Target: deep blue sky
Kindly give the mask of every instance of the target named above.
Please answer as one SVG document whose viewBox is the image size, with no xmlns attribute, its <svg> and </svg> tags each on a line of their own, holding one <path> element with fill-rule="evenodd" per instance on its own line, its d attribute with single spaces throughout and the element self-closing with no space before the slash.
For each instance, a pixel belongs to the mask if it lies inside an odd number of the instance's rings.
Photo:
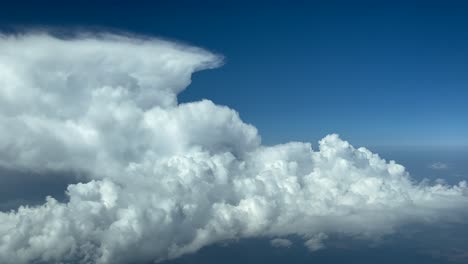
<svg viewBox="0 0 468 264">
<path fill-rule="evenodd" d="M 43 26 L 52 26 L 120 30 L 172 39 L 200 46 L 225 56 L 226 65 L 219 69 L 200 73 L 194 76 L 194 83 L 179 97 L 182 102 L 208 98 L 219 104 L 227 105 L 239 111 L 244 120 L 255 125 L 260 131 L 265 143 L 270 144 L 293 140 L 316 141 L 328 133 L 336 132 L 356 145 L 468 146 L 468 3 L 463 1 L 400 1 L 303 1 L 295 2 L 265 1 L 261 2 L 239 1 L 191 1 L 105 2 L 81 1 L 62 3 L 47 1 L 18 1 L 14 3 L 3 3 L 0 12 L 0 27 L 7 30 Z"/>
</svg>

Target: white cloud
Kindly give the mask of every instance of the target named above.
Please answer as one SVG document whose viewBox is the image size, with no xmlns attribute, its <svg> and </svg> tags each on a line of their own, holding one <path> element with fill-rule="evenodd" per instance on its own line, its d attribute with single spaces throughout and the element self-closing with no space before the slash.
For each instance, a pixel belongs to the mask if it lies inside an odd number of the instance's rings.
<svg viewBox="0 0 468 264">
<path fill-rule="evenodd" d="M 177 94 L 189 84 L 192 72 L 218 66 L 220 58 L 206 51 L 159 40 L 138 40 L 115 36 L 103 36 L 61 40 L 42 34 L 31 34 L 18 37 L 5 36 L 0 39 L 0 165 L 11 169 L 40 171 L 61 170 L 85 172 L 90 182 L 69 185 L 67 191 L 70 201 L 62 204 L 49 197 L 44 205 L 36 207 L 20 207 L 17 211 L 0 213 L 0 263 L 29 263 L 35 261 L 97 263 L 123 263 L 174 258 L 214 243 L 238 238 L 300 236 L 306 239 L 305 245 L 313 250 L 321 248 L 328 233 L 373 238 L 394 232 L 401 225 L 412 223 L 434 223 L 438 221 L 454 221 L 467 210 L 468 194 L 466 182 L 453 186 L 441 184 L 429 185 L 414 183 L 401 165 L 386 161 L 364 148 L 355 148 L 335 135 L 330 135 L 321 140 L 319 150 L 313 151 L 309 143 L 293 142 L 275 146 L 262 146 L 256 128 L 242 122 L 236 111 L 207 100 L 177 105 Z"/>
<path fill-rule="evenodd" d="M 435 170 L 443 170 L 448 168 L 448 165 L 444 163 L 440 162 L 436 162 L 432 164 L 428 167 Z"/>
<path fill-rule="evenodd" d="M 273 247 L 287 247 L 285 248 L 291 247 L 293 243 L 290 240 L 286 239 L 278 238 L 274 238 L 276 239 L 272 239 L 270 242 Z"/>
</svg>

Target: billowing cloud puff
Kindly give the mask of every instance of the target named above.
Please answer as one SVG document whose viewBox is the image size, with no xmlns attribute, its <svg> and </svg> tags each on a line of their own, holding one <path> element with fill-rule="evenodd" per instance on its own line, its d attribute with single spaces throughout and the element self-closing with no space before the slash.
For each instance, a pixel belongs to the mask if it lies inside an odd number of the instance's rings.
<svg viewBox="0 0 468 264">
<path fill-rule="evenodd" d="M 214 243 L 238 238 L 300 236 L 311 251 L 323 248 L 329 233 L 370 239 L 394 232 L 401 225 L 413 223 L 434 223 L 438 221 L 455 221 L 467 210 L 468 188 L 465 182 L 452 186 L 413 182 L 403 167 L 392 161 L 388 162 L 364 148 L 355 148 L 335 135 L 329 135 L 320 141 L 319 149 L 314 151 L 309 143 L 294 142 L 273 146 L 262 146 L 255 127 L 243 123 L 236 111 L 206 100 L 184 104 L 177 104 L 177 95 L 189 84 L 192 72 L 218 66 L 221 61 L 219 57 L 203 50 L 154 39 L 137 39 L 111 35 L 87 36 L 71 39 L 60 39 L 44 34 L 30 34 L 18 36 L 3 36 L 0 41 L 0 165 L 10 169 L 40 171 L 75 171 L 87 176 L 88 181 L 67 186 L 69 201 L 62 203 L 49 196 L 43 205 L 35 207 L 21 207 L 14 211 L 0 213 L 0 263 L 56 262 L 65 263 L 122 263 L 175 258 Z"/>
</svg>

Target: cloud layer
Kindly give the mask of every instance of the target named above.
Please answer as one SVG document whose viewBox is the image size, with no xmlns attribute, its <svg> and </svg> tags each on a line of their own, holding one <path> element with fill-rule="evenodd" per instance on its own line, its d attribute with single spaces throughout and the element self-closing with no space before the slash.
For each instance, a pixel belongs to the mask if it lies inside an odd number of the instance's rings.
<svg viewBox="0 0 468 264">
<path fill-rule="evenodd" d="M 11 170 L 27 170 L 46 173 L 50 171 L 72 171 L 86 176 L 88 181 L 67 186 L 69 202 L 61 203 L 51 197 L 40 207 L 21 207 L 16 211 L 0 213 L 0 263 L 29 263 L 35 261 L 73 263 L 122 263 L 174 258 L 220 241 L 253 237 L 279 238 L 290 235 L 303 236 L 305 245 L 314 251 L 324 247 L 329 233 L 373 239 L 393 232 L 400 226 L 412 223 L 435 223 L 439 221 L 456 221 L 467 211 L 468 191 L 466 182 L 454 186 L 414 183 L 403 167 L 392 161 L 388 162 L 364 148 L 355 148 L 335 135 L 329 135 L 320 141 L 319 150 L 313 151 L 309 143 L 294 142 L 273 146 L 262 146 L 256 128 L 243 122 L 236 111 L 207 100 L 183 104 L 177 104 L 177 95 L 190 84 L 191 75 L 195 71 L 217 67 L 221 64 L 221 58 L 204 50 L 155 39 L 138 39 L 112 35 L 84 36 L 71 39 L 60 39 L 44 34 L 28 34 L 19 36 L 1 36 L 0 44 L 0 165 Z"/>
</svg>

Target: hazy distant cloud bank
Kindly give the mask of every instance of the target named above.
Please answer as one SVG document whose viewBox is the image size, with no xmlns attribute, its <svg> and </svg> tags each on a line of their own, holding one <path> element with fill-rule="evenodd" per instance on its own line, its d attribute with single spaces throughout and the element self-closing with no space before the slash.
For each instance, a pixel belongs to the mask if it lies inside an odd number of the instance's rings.
<svg viewBox="0 0 468 264">
<path fill-rule="evenodd" d="M 434 163 L 429 166 L 431 169 L 438 170 L 443 170 L 448 168 L 448 165 L 444 163 L 440 162 L 436 162 Z"/>
<path fill-rule="evenodd" d="M 253 237 L 281 238 L 291 234 L 303 237 L 305 245 L 313 251 L 326 246 L 327 233 L 372 238 L 391 233 L 402 224 L 454 221 L 466 210 L 468 199 L 467 183 L 463 182 L 455 186 L 417 184 L 411 180 L 403 167 L 392 161 L 387 162 L 364 148 L 355 148 L 335 135 L 329 135 L 320 141 L 320 148 L 314 151 L 308 143 L 293 142 L 270 147 L 262 146 L 256 128 L 243 122 L 236 111 L 207 100 L 183 104 L 177 104 L 177 94 L 190 84 L 191 74 L 196 71 L 220 66 L 220 57 L 203 50 L 154 39 L 142 40 L 110 35 L 62 40 L 43 34 L 0 37 L 0 165 L 9 169 L 41 171 L 80 171 L 89 177 L 90 182 L 70 185 L 67 190 L 70 201 L 63 204 L 49 197 L 43 206 L 35 207 L 20 207 L 17 211 L 0 213 L 0 263 L 29 263 L 35 261 L 73 263 L 123 263 L 173 258 L 223 240 Z M 287 246 L 287 239 L 274 239 L 271 244 Z"/>
</svg>

